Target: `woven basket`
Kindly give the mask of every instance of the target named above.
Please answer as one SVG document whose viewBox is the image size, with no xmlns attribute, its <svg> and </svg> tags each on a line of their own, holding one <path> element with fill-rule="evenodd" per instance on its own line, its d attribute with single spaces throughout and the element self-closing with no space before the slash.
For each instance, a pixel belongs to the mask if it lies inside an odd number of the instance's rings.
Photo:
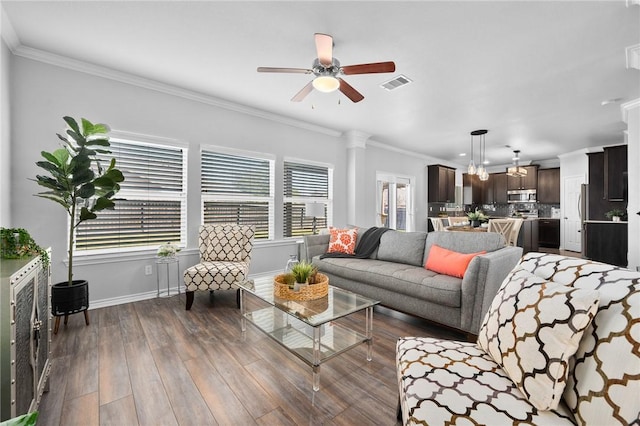
<svg viewBox="0 0 640 426">
<path fill-rule="evenodd" d="M 284 274 L 277 275 L 274 279 L 274 295 L 277 297 L 288 300 L 302 301 L 315 300 L 327 296 L 329 280 L 326 275 L 319 273 L 317 275 L 318 282 L 316 284 L 303 286 L 299 291 L 295 291 L 289 288 L 288 284 L 285 283 L 284 278 Z"/>
</svg>

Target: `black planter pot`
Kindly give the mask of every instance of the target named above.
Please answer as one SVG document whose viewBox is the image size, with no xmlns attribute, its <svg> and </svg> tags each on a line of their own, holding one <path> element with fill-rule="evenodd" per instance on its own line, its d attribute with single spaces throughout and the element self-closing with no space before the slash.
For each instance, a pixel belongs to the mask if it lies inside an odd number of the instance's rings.
<svg viewBox="0 0 640 426">
<path fill-rule="evenodd" d="M 480 221 L 478 220 L 475 220 L 471 221 L 472 228 L 473 227 L 479 227 L 480 225 Z"/>
<path fill-rule="evenodd" d="M 68 315 L 88 310 L 89 304 L 89 300 L 88 281 L 84 280 L 73 280 L 70 287 L 66 281 L 52 285 L 51 294 L 51 307 L 53 316 Z"/>
</svg>

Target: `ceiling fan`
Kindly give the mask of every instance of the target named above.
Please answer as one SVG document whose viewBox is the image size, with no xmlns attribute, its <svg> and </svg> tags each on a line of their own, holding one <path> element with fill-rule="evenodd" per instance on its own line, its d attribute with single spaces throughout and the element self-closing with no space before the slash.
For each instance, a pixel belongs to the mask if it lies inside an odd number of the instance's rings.
<svg viewBox="0 0 640 426">
<path fill-rule="evenodd" d="M 314 89 L 327 93 L 332 92 L 338 89 L 354 103 L 361 101 L 365 97 L 339 76 L 347 75 L 395 72 L 395 62 L 382 62 L 342 66 L 337 58 L 333 57 L 333 38 L 328 34 L 315 33 L 315 40 L 317 56 L 310 69 L 298 68 L 257 67 L 257 72 L 314 74 L 315 78 L 300 90 L 290 101 L 300 102 Z"/>
</svg>

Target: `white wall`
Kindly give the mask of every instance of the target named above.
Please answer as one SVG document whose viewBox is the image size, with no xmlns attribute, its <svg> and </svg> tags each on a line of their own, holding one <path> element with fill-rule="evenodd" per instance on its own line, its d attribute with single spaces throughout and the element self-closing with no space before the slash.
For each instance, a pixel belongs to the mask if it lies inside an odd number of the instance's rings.
<svg viewBox="0 0 640 426">
<path fill-rule="evenodd" d="M 246 114 L 87 74 L 15 56 L 11 62 L 12 108 L 12 143 L 11 206 L 12 226 L 27 228 L 39 244 L 53 248 L 53 283 L 65 279 L 66 271 L 63 261 L 66 257 L 66 213 L 52 202 L 33 196 L 40 189 L 31 179 L 40 171 L 34 163 L 40 159 L 40 150 L 54 150 L 58 143 L 55 133 L 64 130 L 63 116 L 83 117 L 110 125 L 112 129 L 181 140 L 189 144 L 188 209 L 188 249 L 183 253 L 180 267 L 184 268 L 196 262 L 197 229 L 200 222 L 199 148 L 201 144 L 211 144 L 258 152 L 270 152 L 280 166 L 284 156 L 334 164 L 334 224 L 341 225 L 346 223 L 345 183 L 346 179 L 346 151 L 343 139 Z M 144 276 L 144 266 L 153 262 L 153 254 L 149 254 L 111 263 L 88 261 L 76 263 L 75 277 L 90 280 L 90 297 L 92 301 L 119 300 L 130 295 L 156 291 L 156 275 Z M 273 247 L 255 247 L 250 274 L 283 269 L 289 254 L 296 254 L 297 245 L 291 241 L 287 244 Z M 282 199 L 282 177 L 276 191 L 276 207 Z M 276 233 L 281 236 L 282 218 L 276 211 Z"/>
<path fill-rule="evenodd" d="M 10 62 L 12 56 L 4 40 L 0 39 L 0 47 L 1 51 L 0 60 L 0 112 L 0 226 L 9 228 L 12 227 L 10 212 L 10 197 L 11 192 L 10 169 L 11 163 L 10 159 L 11 151 L 11 116 L 10 101 L 11 97 L 10 88 Z"/>
<path fill-rule="evenodd" d="M 358 223 L 359 226 L 375 226 L 376 222 L 376 172 L 414 177 L 416 183 L 413 191 L 415 227 L 415 231 L 427 232 L 427 171 L 426 166 L 430 164 L 442 163 L 439 160 L 417 155 L 408 155 L 403 152 L 381 148 L 378 144 L 366 144 L 366 157 L 364 175 L 364 181 L 368 183 L 365 200 L 367 214 L 359 217 L 366 217 L 365 223 Z"/>
<path fill-rule="evenodd" d="M 640 213 L 640 170 L 637 165 L 640 164 L 640 99 L 627 103 L 623 112 L 627 117 L 628 169 L 628 205 L 627 209 L 628 215 L 628 269 L 635 270 L 640 267 L 640 225 L 640 216 L 636 213 Z"/>
</svg>

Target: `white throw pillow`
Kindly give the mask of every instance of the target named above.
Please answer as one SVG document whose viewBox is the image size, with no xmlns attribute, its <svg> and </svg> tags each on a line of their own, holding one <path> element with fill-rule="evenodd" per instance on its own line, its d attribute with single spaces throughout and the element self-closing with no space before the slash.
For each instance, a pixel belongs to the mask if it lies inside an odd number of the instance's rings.
<svg viewBox="0 0 640 426">
<path fill-rule="evenodd" d="M 557 409 L 567 381 L 569 360 L 575 353 L 585 330 L 591 322 L 598 308 L 599 296 L 596 290 L 578 289 L 543 279 L 521 268 L 511 272 L 502 284 L 485 317 L 478 336 L 478 343 L 504 370 L 532 405 L 541 410 Z"/>
</svg>

